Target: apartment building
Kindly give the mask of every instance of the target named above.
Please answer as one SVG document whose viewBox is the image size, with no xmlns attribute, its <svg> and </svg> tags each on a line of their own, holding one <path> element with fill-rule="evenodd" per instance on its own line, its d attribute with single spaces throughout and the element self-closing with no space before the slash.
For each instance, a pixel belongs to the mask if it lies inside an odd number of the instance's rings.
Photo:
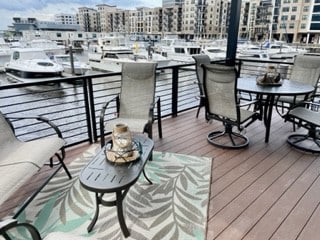
<svg viewBox="0 0 320 240">
<path fill-rule="evenodd" d="M 163 22 L 162 20 L 163 27 L 162 25 L 164 35 L 170 35 L 175 34 L 173 35 L 179 34 L 179 35 L 183 34 L 183 27 L 182 29 L 183 23 L 182 8 L 182 4 L 178 3 L 179 4 L 172 5 L 168 5 L 165 7 L 163 7 Z"/>
<path fill-rule="evenodd" d="M 78 24 L 77 20 L 77 16 L 74 14 L 69 14 L 61 13 L 59 14 L 55 14 L 54 16 L 54 20 L 57 24 L 58 23 L 66 25 L 74 25 Z"/>
<path fill-rule="evenodd" d="M 250 39 L 256 41 L 262 41 L 266 39 L 275 39 L 285 41 L 292 43 L 320 43 L 320 0 L 246 0 L 242 2 L 240 26 L 239 31 L 240 37 Z"/>
<path fill-rule="evenodd" d="M 191 0 L 185 0 L 183 7 L 183 17 L 182 15 L 183 23 L 183 33 L 191 37 L 202 38 L 222 38 L 226 37 L 228 27 L 228 23 L 230 8 L 230 1 L 226 0 L 197 0 L 199 1 Z"/>
<path fill-rule="evenodd" d="M 97 5 L 97 9 L 83 7 L 78 9 L 77 20 L 81 31 L 88 32 L 99 32 L 103 33 L 114 32 L 122 32 L 130 34 L 157 36 L 175 35 L 186 39 L 201 38 L 225 38 L 228 31 L 228 27 L 230 8 L 230 0 L 163 0 L 163 7 L 151 8 L 142 7 L 135 10 L 129 10 L 117 9 L 116 6 L 104 4 Z M 320 43 L 320 0 L 242 0 L 239 33 L 239 38 L 249 39 L 255 41 L 263 41 L 267 39 L 274 39 L 297 43 Z M 56 19 L 59 24 L 45 22 L 41 22 L 34 18 L 23 19 L 21 18 L 14 18 L 14 26 L 17 32 L 28 29 L 39 30 L 73 30 L 72 24 L 67 24 L 74 22 L 74 18 L 70 15 L 64 14 L 57 14 Z"/>
<path fill-rule="evenodd" d="M 78 12 L 77 17 L 79 23 L 81 27 L 81 31 L 88 32 L 101 32 L 100 13 L 96 9 L 85 7 L 80 7 L 82 8 L 78 8 Z"/>
</svg>

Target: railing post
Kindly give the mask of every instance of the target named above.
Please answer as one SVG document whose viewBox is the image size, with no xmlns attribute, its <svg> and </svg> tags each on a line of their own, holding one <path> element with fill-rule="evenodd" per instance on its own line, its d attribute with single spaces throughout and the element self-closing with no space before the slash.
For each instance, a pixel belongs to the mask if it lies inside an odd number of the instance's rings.
<svg viewBox="0 0 320 240">
<path fill-rule="evenodd" d="M 178 86 L 179 68 L 177 67 L 173 67 L 172 72 L 172 116 L 175 117 L 177 116 L 178 108 Z"/>
<path fill-rule="evenodd" d="M 91 143 L 93 143 L 97 141 L 97 137 L 95 119 L 95 112 L 93 96 L 92 81 L 93 80 L 89 77 L 88 77 L 84 79 L 83 86 L 84 96 L 85 108 L 87 124 L 88 136 Z"/>
</svg>

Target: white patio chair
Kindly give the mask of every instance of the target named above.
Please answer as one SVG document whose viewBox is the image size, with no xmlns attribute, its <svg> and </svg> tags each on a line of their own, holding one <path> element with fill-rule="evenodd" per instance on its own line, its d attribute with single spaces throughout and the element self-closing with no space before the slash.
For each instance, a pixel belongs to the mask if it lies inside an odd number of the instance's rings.
<svg viewBox="0 0 320 240">
<path fill-rule="evenodd" d="M 54 174 L 62 167 L 65 171 L 71 180 L 71 175 L 63 161 L 65 156 L 65 152 L 64 148 L 65 142 L 60 131 L 57 126 L 47 119 L 39 116 L 30 117 L 24 116 L 5 115 L 0 112 L 0 130 L 1 134 L 0 141 L 0 173 L 1 177 L 0 186 L 0 204 L 7 200 L 9 197 L 25 183 L 48 161 L 52 161 L 52 157 L 56 156 L 60 165 L 56 170 Z M 38 139 L 27 141 L 23 141 L 17 138 L 15 134 L 13 124 L 9 120 L 26 119 L 29 121 L 33 120 L 47 124 L 54 134 L 49 137 L 42 137 Z M 19 209 L 16 215 L 30 202 L 46 183 L 45 181 L 42 186 L 31 196 L 28 199 Z"/>
</svg>

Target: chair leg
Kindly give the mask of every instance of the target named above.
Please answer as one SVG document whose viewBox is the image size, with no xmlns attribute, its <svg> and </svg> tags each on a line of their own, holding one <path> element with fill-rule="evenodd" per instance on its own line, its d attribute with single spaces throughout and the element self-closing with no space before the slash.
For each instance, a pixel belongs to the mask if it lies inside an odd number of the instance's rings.
<svg viewBox="0 0 320 240">
<path fill-rule="evenodd" d="M 243 148 L 249 145 L 249 140 L 246 136 L 239 133 L 235 132 L 232 131 L 232 125 L 228 124 L 225 125 L 225 130 L 223 131 L 214 131 L 209 133 L 207 138 L 208 142 L 215 146 L 224 148 L 235 149 Z"/>
<path fill-rule="evenodd" d="M 317 132 L 315 128 L 311 128 L 306 134 L 293 134 L 288 137 L 287 142 L 293 147 L 303 151 L 314 153 L 320 153 L 320 140 L 318 136 L 317 137 Z"/>
<path fill-rule="evenodd" d="M 201 108 L 205 106 L 205 99 L 202 97 L 200 97 L 199 105 L 198 108 L 196 116 L 196 118 L 198 118 L 200 111 Z"/>
<path fill-rule="evenodd" d="M 157 114 L 158 128 L 159 138 L 162 138 L 162 129 L 161 114 L 161 107 L 160 98 L 157 102 Z"/>
</svg>

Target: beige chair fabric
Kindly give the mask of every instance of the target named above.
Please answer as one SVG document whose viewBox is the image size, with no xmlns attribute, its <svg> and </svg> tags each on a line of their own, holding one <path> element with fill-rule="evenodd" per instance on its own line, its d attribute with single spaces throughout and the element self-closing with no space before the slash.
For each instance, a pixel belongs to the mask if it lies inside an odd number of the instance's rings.
<svg viewBox="0 0 320 240">
<path fill-rule="evenodd" d="M 291 73 L 290 80 L 292 80 L 303 83 L 309 84 L 317 88 L 320 76 L 320 56 L 312 55 L 297 55 L 295 58 Z M 294 97 L 286 96 L 281 96 L 277 101 L 277 106 L 285 107 L 286 103 L 289 107 L 296 103 L 303 101 L 305 99 L 305 95 L 301 95 L 301 96 Z M 278 111 L 280 115 L 284 115 L 284 111 L 282 108 L 282 112 L 277 108 Z"/>
<path fill-rule="evenodd" d="M 17 139 L 10 125 L 0 111 L 0 131 L 1 135 L 0 142 L 0 174 L 1 178 L 0 185 L 0 205 L 6 200 L 32 176 L 57 152 L 64 146 L 65 142 L 62 138 L 56 136 L 34 140 L 28 142 L 24 142 Z"/>
<path fill-rule="evenodd" d="M 199 106 L 197 112 L 196 117 L 198 117 L 201 107 L 202 107 L 206 104 L 204 104 L 204 98 L 203 79 L 203 68 L 200 66 L 203 64 L 210 64 L 211 62 L 210 57 L 207 55 L 202 54 L 200 55 L 194 55 L 193 58 L 195 60 L 196 74 L 197 78 L 197 82 L 199 89 L 200 96 L 199 97 Z"/>
<path fill-rule="evenodd" d="M 101 136 L 112 131 L 114 126 L 119 123 L 123 123 L 128 125 L 130 131 L 140 133 L 146 132 L 151 139 L 152 137 L 152 133 L 153 111 L 155 103 L 156 72 L 157 63 L 140 63 L 124 63 L 122 66 L 122 70 L 121 89 L 119 97 L 119 112 L 117 118 L 109 120 L 104 120 L 104 108 L 102 108 L 100 119 Z M 158 116 L 158 125 L 161 120 L 160 116 Z M 103 139 L 101 139 L 101 143 L 103 144 Z M 105 125 L 101 125 L 103 121 Z M 159 134 L 161 138 L 162 134 Z"/>
</svg>

